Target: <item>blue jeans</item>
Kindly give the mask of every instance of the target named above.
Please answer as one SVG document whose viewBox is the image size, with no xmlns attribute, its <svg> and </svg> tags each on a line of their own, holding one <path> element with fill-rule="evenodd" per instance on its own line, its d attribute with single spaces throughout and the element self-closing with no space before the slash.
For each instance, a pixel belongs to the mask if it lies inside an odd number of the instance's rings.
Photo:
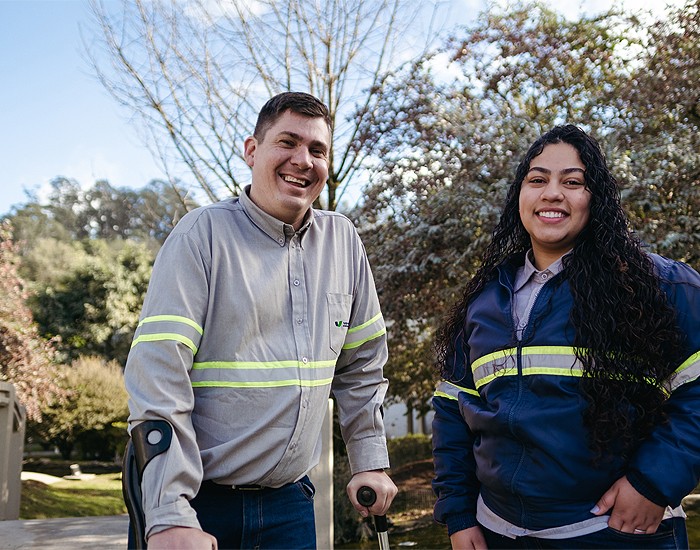
<svg viewBox="0 0 700 550">
<path fill-rule="evenodd" d="M 651 535 L 644 535 L 624 533 L 609 528 L 585 535 L 567 539 L 540 539 L 533 537 L 520 537 L 513 539 L 494 533 L 482 527 L 489 550 L 500 549 L 601 549 L 609 548 L 616 549 L 662 550 L 671 549 L 683 549 L 687 550 L 689 546 L 685 522 L 684 518 L 670 518 L 662 522 L 655 534 Z"/>
<path fill-rule="evenodd" d="M 203 530 L 216 537 L 220 549 L 316 549 L 316 542 L 313 500 L 315 489 L 307 476 L 301 480 L 277 489 L 234 489 L 209 482 L 204 482 L 198 494 L 191 502 Z"/>
</svg>

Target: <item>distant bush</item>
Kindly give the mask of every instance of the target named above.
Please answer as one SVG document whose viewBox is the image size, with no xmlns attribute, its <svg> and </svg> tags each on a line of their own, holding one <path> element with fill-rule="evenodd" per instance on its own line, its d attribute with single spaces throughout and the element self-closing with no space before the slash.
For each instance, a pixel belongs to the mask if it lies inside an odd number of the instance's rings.
<svg viewBox="0 0 700 550">
<path fill-rule="evenodd" d="M 388 440 L 388 450 L 392 470 L 406 464 L 424 459 L 431 458 L 432 452 L 431 436 L 423 434 L 408 434 L 408 435 Z"/>
<path fill-rule="evenodd" d="M 126 433 L 124 423 L 128 416 L 127 395 L 124 385 L 122 369 L 118 363 L 105 361 L 97 357 L 81 357 L 68 366 L 61 366 L 58 383 L 66 392 L 66 398 L 51 400 L 41 407 L 42 421 L 31 425 L 29 434 L 58 447 L 63 458 L 70 459 L 75 448 L 80 451 L 78 458 L 107 460 L 113 459 L 116 453 L 122 449 L 126 441 Z"/>
</svg>

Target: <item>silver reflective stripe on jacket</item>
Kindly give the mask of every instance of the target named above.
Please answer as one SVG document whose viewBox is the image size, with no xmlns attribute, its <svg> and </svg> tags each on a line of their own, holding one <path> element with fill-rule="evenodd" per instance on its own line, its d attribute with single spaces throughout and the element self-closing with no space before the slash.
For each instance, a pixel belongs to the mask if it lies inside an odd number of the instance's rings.
<svg viewBox="0 0 700 550">
<path fill-rule="evenodd" d="M 667 386 L 668 391 L 670 392 L 674 391 L 684 384 L 695 380 L 700 377 L 700 352 L 697 352 L 691 356 L 675 371 Z"/>
<path fill-rule="evenodd" d="M 471 395 L 479 396 L 478 391 L 468 388 L 459 386 L 445 380 L 441 380 L 438 384 L 434 395 L 438 397 L 442 397 L 453 400 L 458 400 L 459 392 L 465 392 Z"/>
<path fill-rule="evenodd" d="M 583 375 L 581 363 L 575 355 L 575 348 L 566 346 L 534 346 L 525 347 L 520 350 L 522 376 L 541 375 L 579 377 Z M 502 376 L 514 376 L 518 375 L 517 361 L 518 357 L 518 351 L 516 347 L 488 354 L 474 361 L 471 366 L 475 387 L 479 388 Z M 700 375 L 700 351 L 691 356 L 682 364 L 678 368 L 664 385 L 664 389 L 670 394 L 684 384 L 696 380 Z"/>
<path fill-rule="evenodd" d="M 522 376 L 538 374 L 581 377 L 582 372 L 580 364 L 574 354 L 574 348 L 563 346 L 538 346 L 521 348 Z M 478 388 L 490 382 L 496 377 L 517 375 L 517 348 L 511 348 L 486 355 L 473 362 L 472 369 L 475 385 Z"/>
</svg>

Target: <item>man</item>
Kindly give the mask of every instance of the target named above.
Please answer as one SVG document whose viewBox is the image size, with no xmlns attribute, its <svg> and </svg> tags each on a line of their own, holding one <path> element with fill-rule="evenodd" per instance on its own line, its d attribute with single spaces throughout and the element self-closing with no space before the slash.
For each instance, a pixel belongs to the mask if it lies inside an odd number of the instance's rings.
<svg viewBox="0 0 700 550">
<path fill-rule="evenodd" d="M 142 486 L 149 548 L 314 548 L 313 488 L 306 475 L 320 457 L 320 432 L 331 390 L 334 394 L 353 476 L 347 488 L 351 503 L 365 516 L 368 511 L 356 501 L 357 489 L 367 484 L 379 495 L 370 513 L 384 514 L 397 491 L 383 469 L 389 466 L 381 410 L 387 384 L 381 373 L 387 356 L 385 327 L 365 251 L 352 223 L 340 214 L 311 209 L 327 180 L 332 126 L 326 106 L 305 93 L 283 93 L 269 100 L 259 114 L 254 134 L 245 141 L 245 160 L 252 170 L 252 181 L 240 197 L 191 211 L 175 228 L 158 255 L 125 372 L 130 399 L 130 427 L 150 419 L 167 420 L 173 427 L 173 440 L 167 452 L 154 458 L 144 471 Z"/>
</svg>

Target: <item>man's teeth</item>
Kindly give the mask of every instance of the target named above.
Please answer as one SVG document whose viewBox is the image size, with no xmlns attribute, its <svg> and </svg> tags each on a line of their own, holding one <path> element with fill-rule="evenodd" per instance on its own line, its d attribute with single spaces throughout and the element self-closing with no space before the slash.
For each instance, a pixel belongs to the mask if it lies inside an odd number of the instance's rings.
<svg viewBox="0 0 700 550">
<path fill-rule="evenodd" d="M 559 212 L 543 211 L 538 213 L 539 216 L 549 218 L 563 218 L 565 213 Z"/>
<path fill-rule="evenodd" d="M 284 176 L 284 180 L 288 182 L 298 184 L 304 186 L 306 185 L 306 181 L 295 178 L 291 176 Z"/>
</svg>

